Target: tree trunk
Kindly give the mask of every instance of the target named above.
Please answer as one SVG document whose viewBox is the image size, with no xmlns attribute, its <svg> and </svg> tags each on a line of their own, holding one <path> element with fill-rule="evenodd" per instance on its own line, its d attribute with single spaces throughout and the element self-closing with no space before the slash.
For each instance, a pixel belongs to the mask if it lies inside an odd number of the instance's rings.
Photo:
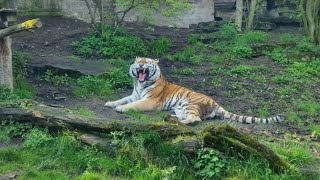
<svg viewBox="0 0 320 180">
<path fill-rule="evenodd" d="M 238 32 L 241 32 L 242 31 L 242 27 L 243 11 L 243 0 L 236 0 L 236 5 L 235 20 L 235 25 L 237 29 Z"/>
<path fill-rule="evenodd" d="M 223 152 L 229 152 L 232 148 L 237 153 L 245 155 L 248 154 L 254 154 L 268 161 L 271 167 L 277 171 L 285 170 L 291 168 L 289 164 L 278 156 L 268 148 L 247 135 L 246 135 L 227 125 L 225 126 L 210 126 L 206 128 L 200 133 L 194 131 L 189 127 L 180 123 L 179 121 L 169 116 L 165 116 L 165 120 L 170 122 L 155 122 L 147 123 L 139 121 L 129 120 L 116 120 L 96 118 L 82 116 L 65 111 L 65 109 L 51 107 L 33 102 L 34 106 L 26 109 L 18 108 L 0 108 L 0 124 L 7 121 L 26 122 L 36 125 L 59 129 L 65 128 L 73 130 L 79 130 L 88 134 L 81 137 L 81 140 L 89 144 L 96 144 L 102 148 L 109 147 L 108 142 L 104 142 L 103 138 L 95 137 L 100 133 L 109 133 L 115 131 L 124 131 L 129 134 L 147 131 L 154 131 L 169 142 L 180 147 L 187 152 L 195 152 L 202 147 L 213 148 Z M 95 134 L 94 136 L 89 134 Z"/>
<path fill-rule="evenodd" d="M 13 90 L 13 82 L 12 63 L 12 57 L 11 42 L 11 38 L 9 37 L 3 37 L 5 38 L 0 38 L 0 86 Z"/>
<path fill-rule="evenodd" d="M 0 86 L 13 90 L 13 83 L 12 62 L 12 56 L 11 43 L 11 39 L 9 35 L 29 29 L 38 28 L 40 28 L 42 25 L 39 19 L 32 19 L 34 20 L 29 20 L 24 22 L 20 24 L 14 25 L 7 28 L 3 29 L 0 30 Z"/>
<path fill-rule="evenodd" d="M 257 0 L 251 0 L 249 12 L 247 24 L 246 29 L 246 31 L 248 31 L 252 30 L 253 26 L 253 25 L 255 14 L 256 9 L 257 5 Z"/>
</svg>

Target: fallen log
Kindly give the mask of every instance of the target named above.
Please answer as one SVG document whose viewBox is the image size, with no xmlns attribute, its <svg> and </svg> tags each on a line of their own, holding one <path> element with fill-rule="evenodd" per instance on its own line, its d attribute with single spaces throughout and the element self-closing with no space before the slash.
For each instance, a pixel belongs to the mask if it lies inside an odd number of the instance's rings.
<svg viewBox="0 0 320 180">
<path fill-rule="evenodd" d="M 227 125 L 223 126 L 209 126 L 207 127 L 199 133 L 194 131 L 188 126 L 181 124 L 180 122 L 169 116 L 164 117 L 166 122 L 153 122 L 147 123 L 134 120 L 113 120 L 106 118 L 105 119 L 89 117 L 78 115 L 67 109 L 51 107 L 41 104 L 34 103 L 36 104 L 34 106 L 27 108 L 0 108 L 0 122 L 7 121 L 12 121 L 26 123 L 31 123 L 35 125 L 44 126 L 50 128 L 77 130 L 79 130 L 86 133 L 79 138 L 87 144 L 94 145 L 102 148 L 110 148 L 110 142 L 104 142 L 103 137 L 99 138 L 99 133 L 110 133 L 116 131 L 123 131 L 129 134 L 147 131 L 155 131 L 163 138 L 175 145 L 180 146 L 185 152 L 192 153 L 204 147 L 213 148 L 223 152 L 228 152 L 231 148 L 237 153 L 245 155 L 248 154 L 255 154 L 267 160 L 272 168 L 277 171 L 280 171 L 292 168 L 287 162 L 282 159 L 270 149 L 247 135 L 246 135 Z"/>
</svg>

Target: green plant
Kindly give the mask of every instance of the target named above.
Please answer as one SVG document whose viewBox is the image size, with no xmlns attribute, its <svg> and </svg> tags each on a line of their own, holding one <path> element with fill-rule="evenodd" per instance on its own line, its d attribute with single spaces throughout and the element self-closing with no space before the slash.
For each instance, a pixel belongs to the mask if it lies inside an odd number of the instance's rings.
<svg viewBox="0 0 320 180">
<path fill-rule="evenodd" d="M 281 34 L 281 36 L 279 38 L 282 43 L 295 43 L 297 39 L 295 35 L 287 33 L 283 33 L 285 34 Z"/>
<path fill-rule="evenodd" d="M 78 78 L 76 83 L 76 87 L 73 91 L 73 94 L 79 97 L 86 96 L 94 94 L 100 96 L 109 96 L 113 93 L 112 84 L 109 80 L 101 78 L 97 76 L 85 76 Z"/>
<path fill-rule="evenodd" d="M 266 51 L 264 52 L 263 53 L 272 60 L 281 64 L 288 64 L 290 62 L 286 55 L 284 54 L 282 49 L 278 48 L 273 49 L 271 52 Z"/>
<path fill-rule="evenodd" d="M 265 69 L 265 67 L 263 66 L 259 66 L 243 65 L 240 65 L 236 66 L 232 68 L 231 68 L 230 72 L 232 75 L 239 76 L 247 76 L 252 75 L 257 72 L 263 69 Z"/>
<path fill-rule="evenodd" d="M 313 43 L 312 43 L 310 39 L 304 36 L 297 42 L 296 48 L 301 52 L 316 52 L 320 49 Z"/>
<path fill-rule="evenodd" d="M 101 36 L 97 34 L 90 35 L 77 42 L 73 42 L 72 45 L 76 50 L 79 55 L 85 56 L 89 56 L 95 53 L 101 55 L 109 57 L 121 57 L 125 58 L 128 57 L 143 56 L 147 54 L 147 48 L 145 44 L 141 38 L 133 36 L 126 35 L 123 33 L 118 33 L 114 35 L 112 31 L 107 31 Z"/>
<path fill-rule="evenodd" d="M 196 170 L 196 176 L 203 179 L 209 179 L 220 178 L 225 172 L 227 168 L 226 161 L 220 157 L 219 152 L 216 151 L 211 149 L 212 150 L 208 150 L 200 149 L 202 150 L 198 150 L 196 158 L 194 163 L 194 167 Z"/>
<path fill-rule="evenodd" d="M 12 53 L 13 72 L 15 77 L 19 75 L 19 76 L 24 77 L 27 75 L 27 62 L 31 59 L 31 55 L 27 53 L 16 51 L 14 50 Z"/>
<path fill-rule="evenodd" d="M 229 23 L 225 23 L 227 24 L 223 24 L 220 29 L 218 33 L 218 38 L 225 40 L 232 40 L 236 37 L 237 33 L 236 29 L 234 25 L 235 24 Z"/>
<path fill-rule="evenodd" d="M 266 42 L 270 35 L 265 32 L 259 31 L 249 31 L 241 34 L 237 34 L 235 41 L 236 43 L 243 44 L 247 44 L 262 43 Z"/>
<path fill-rule="evenodd" d="M 173 74 L 178 74 L 187 75 L 191 76 L 189 75 L 195 75 L 196 74 L 191 68 L 187 68 L 181 69 L 174 68 L 172 71 Z"/>
<path fill-rule="evenodd" d="M 69 76 L 66 74 L 62 76 L 63 75 L 55 75 L 52 71 L 48 69 L 45 73 L 45 74 L 39 77 L 39 80 L 45 81 L 52 84 L 52 85 L 57 86 L 66 85 L 70 85 L 73 79 Z"/>
<path fill-rule="evenodd" d="M 80 107 L 78 108 L 77 108 L 76 112 L 81 115 L 89 117 L 95 117 L 94 113 L 91 111 L 86 107 Z"/>
<path fill-rule="evenodd" d="M 30 124 L 18 123 L 10 121 L 2 121 L 0 124 L 1 124 L 0 129 L 0 142 L 6 142 L 10 141 L 11 138 L 14 137 L 22 136 L 23 135 L 31 129 L 32 127 Z"/>
<path fill-rule="evenodd" d="M 165 37 L 161 37 L 155 40 L 151 41 L 149 46 L 150 48 L 151 54 L 157 56 L 161 56 L 165 54 L 168 50 L 170 46 L 171 42 L 169 41 L 171 40 Z"/>
</svg>

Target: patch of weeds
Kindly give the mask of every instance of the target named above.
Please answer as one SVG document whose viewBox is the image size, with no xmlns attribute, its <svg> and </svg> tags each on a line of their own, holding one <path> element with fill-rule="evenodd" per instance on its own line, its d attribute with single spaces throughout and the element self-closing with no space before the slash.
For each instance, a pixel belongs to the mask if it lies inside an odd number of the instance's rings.
<svg viewBox="0 0 320 180">
<path fill-rule="evenodd" d="M 102 61 L 108 63 L 109 63 L 115 66 L 113 69 L 104 75 L 104 78 L 110 82 L 114 88 L 126 88 L 131 87 L 133 86 L 133 82 L 131 77 L 129 77 L 128 72 L 131 64 L 126 61 L 118 59 L 109 59 L 107 60 Z"/>
<path fill-rule="evenodd" d="M 73 91 L 73 94 L 76 96 L 81 97 L 90 95 L 94 94 L 95 95 L 102 96 L 106 96 L 107 97 L 113 94 L 112 83 L 109 81 L 105 79 L 95 76 L 86 76 L 78 78 L 76 83 L 76 87 Z"/>
<path fill-rule="evenodd" d="M 264 70 L 266 70 L 266 67 L 264 66 L 259 66 L 243 65 L 239 65 L 234 67 L 230 70 L 230 74 L 236 76 L 244 76 L 244 77 L 246 76 L 253 75 L 257 72 Z"/>
<path fill-rule="evenodd" d="M 288 121 L 301 122 L 301 118 L 299 116 L 297 112 L 293 111 L 290 111 L 286 113 L 286 119 L 290 120 Z"/>
<path fill-rule="evenodd" d="M 320 77 L 320 59 L 314 59 L 313 61 L 309 62 L 295 62 L 286 69 L 287 73 L 289 73 L 290 76 L 296 78 L 305 78 Z"/>
<path fill-rule="evenodd" d="M 299 102 L 296 102 L 296 106 L 297 105 L 299 110 L 302 111 L 301 113 L 313 116 L 314 115 L 318 115 L 320 110 L 320 104 L 317 102 L 313 100 L 303 100 Z"/>
<path fill-rule="evenodd" d="M 196 170 L 196 175 L 198 178 L 205 179 L 210 179 L 221 178 L 225 173 L 227 169 L 227 163 L 220 155 L 216 150 L 207 150 L 200 149 L 197 153 L 196 158 L 194 162 L 194 167 Z"/>
<path fill-rule="evenodd" d="M 242 34 L 238 34 L 236 37 L 235 41 L 241 44 L 247 44 L 262 43 L 266 42 L 270 35 L 265 32 L 259 31 L 249 31 Z"/>
<path fill-rule="evenodd" d="M 294 142 L 292 141 L 285 141 L 275 144 L 274 142 L 271 146 L 271 144 L 268 146 L 272 149 L 283 158 L 287 160 L 288 162 L 293 164 L 299 167 L 304 166 L 302 165 L 312 164 L 315 160 L 316 159 L 309 150 L 307 144 Z"/>
<path fill-rule="evenodd" d="M 228 48 L 231 54 L 234 58 L 240 57 L 245 58 L 251 57 L 253 53 L 253 52 L 252 48 L 245 44 L 237 43 L 236 44 L 230 45 Z"/>
<path fill-rule="evenodd" d="M 318 136 L 320 136 L 320 125 L 312 124 L 309 125 L 309 126 L 311 130 L 313 135 Z"/>
<path fill-rule="evenodd" d="M 283 33 L 285 34 L 281 34 L 280 38 L 279 36 L 280 42 L 285 43 L 295 43 L 297 39 L 295 35 L 287 33 Z"/>
<path fill-rule="evenodd" d="M 186 47 L 188 48 L 185 48 L 175 54 L 174 57 L 176 59 L 179 61 L 187 62 L 188 60 L 196 54 L 196 52 L 195 48 L 190 47 Z"/>
<path fill-rule="evenodd" d="M 234 24 L 230 23 L 225 23 L 227 24 L 223 24 L 218 32 L 218 36 L 216 36 L 220 39 L 227 40 L 231 40 L 235 38 L 238 33 L 235 28 Z"/>
<path fill-rule="evenodd" d="M 262 76 L 256 75 L 254 78 L 255 81 L 261 83 L 266 83 L 267 82 L 266 77 L 265 77 L 261 75 Z"/>
<path fill-rule="evenodd" d="M 224 54 L 219 54 L 217 55 L 212 55 L 208 57 L 208 61 L 211 62 L 216 63 L 214 64 L 218 64 L 226 60 L 226 58 Z"/>
<path fill-rule="evenodd" d="M 16 76 L 14 80 L 14 88 L 13 93 L 17 95 L 20 99 L 31 99 L 35 97 L 36 91 L 35 93 L 35 88 L 28 83 L 25 78 L 24 78 L 20 76 Z"/>
<path fill-rule="evenodd" d="M 9 142 L 12 137 L 16 137 L 24 135 L 25 133 L 29 131 L 32 127 L 30 124 L 18 123 L 10 121 L 2 121 L 0 124 L 1 124 L 0 129 L 0 142 Z"/>
<path fill-rule="evenodd" d="M 159 117 L 154 117 L 146 115 L 145 112 L 133 110 L 128 110 L 130 111 L 125 112 L 125 114 L 137 120 L 145 122 L 154 122 L 161 121 L 161 117 L 159 114 Z"/>
<path fill-rule="evenodd" d="M 211 81 L 211 83 L 214 88 L 218 88 L 222 86 L 222 82 L 221 78 L 217 77 L 213 77 Z"/>
<path fill-rule="evenodd" d="M 27 74 L 27 62 L 31 59 L 31 55 L 28 53 L 21 52 L 13 50 L 12 55 L 12 60 L 13 70 L 14 76 L 18 76 L 25 77 Z"/>
<path fill-rule="evenodd" d="M 284 75 L 280 75 L 282 76 L 276 76 L 271 79 L 272 81 L 273 82 L 279 84 L 289 84 L 291 81 L 289 77 Z"/>
<path fill-rule="evenodd" d="M 190 75 L 188 76 L 192 75 L 195 75 L 196 73 L 190 68 L 186 68 L 180 69 L 174 68 L 172 71 L 173 74 Z"/>
<path fill-rule="evenodd" d="M 269 116 L 270 115 L 270 111 L 268 107 L 264 106 L 264 107 L 257 110 L 257 115 L 258 113 L 259 117 L 264 118 Z"/>
<path fill-rule="evenodd" d="M 168 50 L 171 44 L 170 39 L 169 39 L 165 37 L 161 37 L 155 40 L 151 41 L 149 46 L 151 50 L 150 50 L 152 55 L 157 56 L 161 56 L 165 54 Z"/>
<path fill-rule="evenodd" d="M 295 179 L 308 180 L 308 177 L 306 177 L 298 171 L 291 169 L 293 170 L 289 170 L 279 173 L 274 173 L 270 166 L 269 167 L 269 163 L 264 160 L 253 155 L 250 155 L 248 158 L 244 159 L 240 157 L 229 158 L 228 160 L 228 164 L 229 168 L 228 168 L 226 173 L 228 178 L 229 176 L 231 180 L 232 179 L 236 179 L 234 180 L 243 179 L 253 179 L 257 180 L 263 178 L 263 179 L 282 180 L 288 180 Z"/>
<path fill-rule="evenodd" d="M 76 109 L 76 113 L 80 114 L 81 115 L 89 117 L 95 117 L 95 115 L 92 111 L 91 112 L 89 108 L 85 107 L 80 107 Z"/>
<path fill-rule="evenodd" d="M 299 38 L 301 39 L 297 42 L 296 49 L 301 52 L 317 52 L 319 50 L 317 46 L 313 43 L 312 43 L 310 39 L 304 36 L 301 38 Z"/>
<path fill-rule="evenodd" d="M 271 51 L 272 52 L 264 51 L 263 53 L 272 60 L 281 64 L 288 64 L 290 62 L 286 55 L 284 54 L 282 49 L 280 48 L 276 48 Z"/>
<path fill-rule="evenodd" d="M 131 87 L 133 86 L 133 82 L 131 77 L 129 77 L 128 73 L 128 69 L 120 68 L 115 68 L 113 69 L 105 75 L 105 79 L 109 81 L 115 89 L 116 88 L 126 88 Z"/>
<path fill-rule="evenodd" d="M 51 84 L 55 86 L 70 85 L 73 79 L 69 76 L 67 74 L 63 75 L 55 75 L 52 71 L 48 69 L 45 73 L 45 74 L 39 77 L 39 80 L 44 81 Z"/>
<path fill-rule="evenodd" d="M 273 92 L 278 95 L 282 97 L 288 97 L 298 92 L 298 90 L 293 87 L 279 87 L 275 89 L 274 88 Z"/>
<path fill-rule="evenodd" d="M 198 35 L 192 34 L 188 36 L 187 39 L 187 43 L 190 45 L 196 45 L 198 42 Z"/>
<path fill-rule="evenodd" d="M 95 54 L 97 54 L 109 57 L 121 57 L 123 58 L 139 56 L 145 56 L 147 53 L 147 47 L 144 42 L 141 38 L 135 36 L 127 35 L 125 33 L 118 31 L 117 34 L 113 35 L 113 31 L 106 30 L 103 35 L 93 34 L 83 38 L 79 41 L 73 42 L 72 45 L 76 50 L 78 54 L 86 57 Z"/>
</svg>

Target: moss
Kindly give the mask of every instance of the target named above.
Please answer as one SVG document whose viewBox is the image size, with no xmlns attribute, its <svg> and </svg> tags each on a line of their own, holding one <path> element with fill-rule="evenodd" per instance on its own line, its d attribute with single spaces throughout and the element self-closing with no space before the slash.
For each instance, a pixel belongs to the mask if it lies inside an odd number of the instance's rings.
<svg viewBox="0 0 320 180">
<path fill-rule="evenodd" d="M 285 170 L 291 168 L 290 164 L 286 162 L 286 161 L 282 159 L 270 149 L 263 145 L 258 142 L 249 136 L 246 135 L 227 125 L 221 126 L 209 126 L 205 128 L 202 132 L 202 136 L 203 138 L 204 144 L 210 147 L 213 147 L 221 151 L 228 152 L 232 150 L 238 153 L 245 154 L 251 154 L 253 153 L 263 158 L 267 159 L 273 169 L 277 171 Z"/>
</svg>

